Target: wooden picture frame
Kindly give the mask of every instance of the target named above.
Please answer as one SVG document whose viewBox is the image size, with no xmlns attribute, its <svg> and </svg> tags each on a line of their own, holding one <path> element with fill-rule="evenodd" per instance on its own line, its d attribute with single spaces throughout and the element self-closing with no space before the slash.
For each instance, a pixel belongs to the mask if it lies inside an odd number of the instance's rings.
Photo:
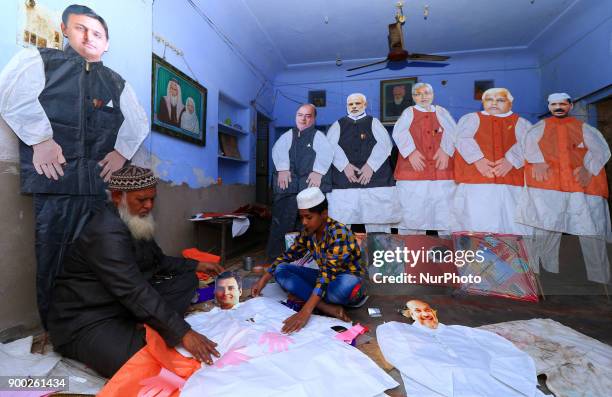
<svg viewBox="0 0 612 397">
<path fill-rule="evenodd" d="M 151 129 L 201 146 L 205 146 L 206 140 L 206 123 L 207 89 L 158 56 L 153 53 L 152 71 Z M 171 97 L 177 98 L 174 102 Z"/>
<path fill-rule="evenodd" d="M 403 110 L 415 104 L 412 98 L 412 86 L 417 83 L 417 77 L 408 77 L 403 78 L 390 80 L 380 80 L 380 120 L 384 123 L 395 123 L 403 111 Z M 394 90 L 396 91 L 397 97 L 394 96 Z"/>
</svg>

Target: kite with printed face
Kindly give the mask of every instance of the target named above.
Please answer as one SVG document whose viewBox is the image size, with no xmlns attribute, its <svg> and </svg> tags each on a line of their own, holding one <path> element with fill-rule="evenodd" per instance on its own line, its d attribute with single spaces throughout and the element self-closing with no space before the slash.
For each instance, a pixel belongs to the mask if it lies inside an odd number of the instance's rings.
<svg viewBox="0 0 612 397">
<path fill-rule="evenodd" d="M 225 310 L 232 309 L 238 304 L 242 293 L 241 277 L 236 273 L 227 271 L 219 275 L 215 281 L 215 292 L 214 290 L 215 300 L 220 308 Z"/>
</svg>

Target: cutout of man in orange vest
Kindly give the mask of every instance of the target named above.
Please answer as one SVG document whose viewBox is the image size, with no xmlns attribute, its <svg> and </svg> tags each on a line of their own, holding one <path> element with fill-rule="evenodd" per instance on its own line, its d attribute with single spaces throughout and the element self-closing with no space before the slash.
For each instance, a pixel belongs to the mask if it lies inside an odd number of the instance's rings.
<svg viewBox="0 0 612 397">
<path fill-rule="evenodd" d="M 504 88 L 490 88 L 483 93 L 482 100 L 484 111 L 466 114 L 458 121 L 456 145 L 459 154 L 455 156 L 455 180 L 458 184 L 453 203 L 454 223 L 453 230 L 521 235 L 532 235 L 532 228 L 515 222 L 516 206 L 524 184 L 523 151 L 520 143 L 531 125 L 527 120 L 512 112 L 513 98 L 510 92 Z"/>
<path fill-rule="evenodd" d="M 611 155 L 607 142 L 597 129 L 569 115 L 573 106 L 570 96 L 565 93 L 553 93 L 548 98 L 548 107 L 552 116 L 537 123 L 526 135 L 524 145 L 526 164 L 525 175 L 527 187 L 522 194 L 517 213 L 517 221 L 535 228 L 535 253 L 532 265 L 535 271 L 539 271 L 538 258 L 546 270 L 557 273 L 559 269 L 559 247 L 562 232 L 580 236 L 580 242 L 589 280 L 604 283 L 610 282 L 610 269 L 605 239 L 610 240 L 611 234 L 610 214 L 607 201 L 608 193 L 607 177 L 604 168 Z"/>
<path fill-rule="evenodd" d="M 404 235 L 425 234 L 426 230 L 435 230 L 448 233 L 452 201 L 456 186 L 454 179 L 454 164 L 451 158 L 455 152 L 454 138 L 456 123 L 448 111 L 441 106 L 433 105 L 434 91 L 429 83 L 418 83 L 413 86 L 412 95 L 415 105 L 404 110 L 394 127 L 392 136 L 399 150 L 399 154 L 394 174 L 402 208 L 402 219 L 398 227 L 398 233 Z"/>
</svg>

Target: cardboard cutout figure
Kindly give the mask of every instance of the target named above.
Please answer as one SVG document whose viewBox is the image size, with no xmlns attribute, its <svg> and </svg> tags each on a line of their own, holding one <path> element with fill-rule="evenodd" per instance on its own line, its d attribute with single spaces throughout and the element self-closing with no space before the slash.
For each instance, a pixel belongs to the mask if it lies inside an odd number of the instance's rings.
<svg viewBox="0 0 612 397">
<path fill-rule="evenodd" d="M 239 302 L 242 292 L 242 287 L 241 278 L 238 273 L 227 271 L 218 276 L 215 281 L 215 300 L 220 308 L 225 310 L 232 309 L 239 304 Z"/>
<path fill-rule="evenodd" d="M 517 221 L 536 228 L 532 266 L 539 273 L 539 260 L 547 271 L 559 273 L 559 246 L 562 232 L 580 236 L 580 241 L 589 280 L 604 283 L 610 283 L 610 268 L 605 239 L 611 240 L 611 229 L 608 202 L 608 188 L 605 165 L 610 158 L 610 149 L 604 137 L 597 129 L 569 115 L 573 105 L 569 94 L 555 93 L 548 96 L 549 108 L 552 116 L 539 122 L 530 129 L 525 138 L 524 147 L 527 163 L 525 173 L 527 187 L 521 196 L 517 213 Z"/>
<path fill-rule="evenodd" d="M 453 201 L 453 231 L 465 231 L 523 235 L 531 235 L 532 228 L 515 222 L 516 206 L 524 184 L 524 174 L 523 169 L 524 157 L 521 142 L 532 124 L 511 111 L 513 102 L 512 94 L 506 88 L 493 88 L 484 92 L 482 100 L 484 111 L 469 113 L 458 120 L 456 146 L 459 155 L 455 156 L 455 180 L 458 185 Z"/>
<path fill-rule="evenodd" d="M 80 5 L 71 5 L 63 11 L 61 29 L 69 44 L 62 51 L 49 48 L 26 48 L 15 55 L 0 74 L 0 115 L 20 139 L 21 193 L 33 194 L 36 222 L 37 298 L 40 316 L 45 328 L 50 294 L 54 279 L 61 269 L 64 254 L 75 239 L 90 215 L 102 207 L 106 199 L 105 186 L 112 173 L 122 167 L 126 160 L 131 159 L 149 132 L 147 117 L 130 85 L 118 74 L 102 64 L 101 57 L 109 48 L 108 28 L 104 19 L 88 7 Z"/>
<path fill-rule="evenodd" d="M 296 126 L 280 136 L 272 148 L 272 159 L 274 167 L 273 178 L 273 194 L 272 217 L 266 253 L 269 260 L 273 260 L 283 253 L 285 233 L 300 230 L 296 197 L 298 193 L 308 187 L 318 187 L 325 193 L 331 189 L 331 183 L 327 174 L 333 159 L 333 149 L 325 137 L 324 133 L 315 129 L 316 109 L 313 104 L 303 104 L 296 110 Z"/>
<path fill-rule="evenodd" d="M 383 232 L 390 233 L 391 225 L 399 222 L 399 206 L 395 184 L 389 159 L 393 145 L 387 131 L 379 120 L 366 114 L 367 101 L 365 96 L 359 92 L 347 96 L 347 115 L 332 124 L 327 133 L 327 137 L 334 150 L 332 174 L 332 191 L 328 194 L 329 206 L 329 216 L 346 225 L 357 224 L 365 224 L 366 232 Z"/>
<path fill-rule="evenodd" d="M 400 370 L 407 396 L 448 397 L 470 397 L 474 396 L 491 397 L 537 397 L 544 396 L 537 388 L 537 377 L 534 363 L 530 356 L 515 347 L 512 343 L 495 333 L 458 325 L 448 326 L 438 322 L 436 312 L 425 302 L 418 300 L 409 300 L 404 314 L 414 319 L 413 325 L 396 322 L 389 322 L 378 326 L 376 332 L 377 341 L 386 360 Z"/>
<path fill-rule="evenodd" d="M 416 104 L 404 110 L 393 129 L 393 138 L 399 148 L 399 154 L 394 175 L 397 182 L 397 188 L 402 210 L 402 219 L 398 226 L 398 233 L 403 235 L 416 234 L 425 234 L 426 230 L 436 230 L 447 233 L 450 228 L 450 219 L 453 195 L 455 191 L 453 155 L 455 150 L 454 137 L 456 130 L 456 123 L 448 111 L 441 106 L 433 105 L 434 92 L 430 84 L 418 83 L 413 86 L 412 95 Z"/>
</svg>

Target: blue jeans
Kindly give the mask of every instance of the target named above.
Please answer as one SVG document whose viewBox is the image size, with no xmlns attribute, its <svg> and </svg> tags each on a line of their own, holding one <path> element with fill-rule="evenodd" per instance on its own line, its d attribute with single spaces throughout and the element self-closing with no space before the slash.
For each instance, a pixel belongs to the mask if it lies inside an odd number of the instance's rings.
<svg viewBox="0 0 612 397">
<path fill-rule="evenodd" d="M 318 270 L 305 267 L 287 264 L 281 264 L 276 267 L 274 274 L 275 280 L 284 290 L 297 296 L 305 301 L 311 296 L 319 273 Z M 323 299 L 325 302 L 343 305 L 352 304 L 357 303 L 350 300 L 351 295 L 356 286 L 364 281 L 361 278 L 350 273 L 342 273 L 337 275 L 335 279 L 328 284 L 327 291 Z"/>
</svg>

